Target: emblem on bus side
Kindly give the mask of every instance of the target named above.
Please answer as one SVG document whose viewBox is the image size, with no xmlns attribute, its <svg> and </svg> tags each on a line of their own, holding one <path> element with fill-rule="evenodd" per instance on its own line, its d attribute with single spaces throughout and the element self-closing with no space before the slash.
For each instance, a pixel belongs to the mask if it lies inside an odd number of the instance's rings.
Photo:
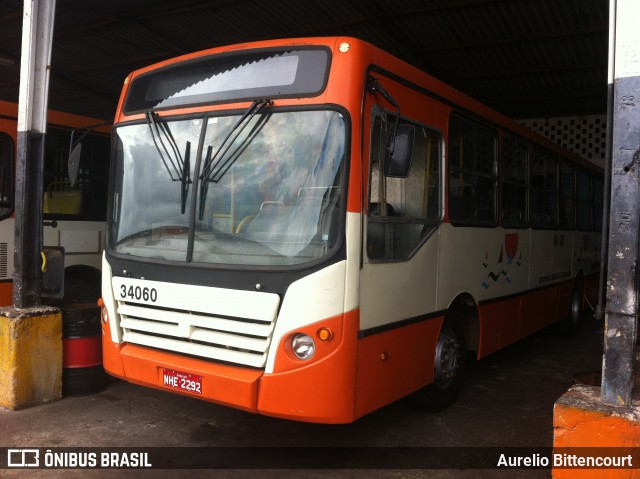
<svg viewBox="0 0 640 479">
<path fill-rule="evenodd" d="M 489 289 L 491 285 L 498 282 L 503 278 L 509 285 L 513 280 L 512 274 L 514 269 L 513 265 L 519 268 L 522 264 L 522 253 L 518 251 L 518 233 L 505 233 L 503 242 L 500 248 L 498 259 L 496 263 L 497 271 L 490 270 L 487 275 L 488 279 L 482 282 L 483 289 Z M 489 251 L 486 251 L 484 260 L 482 264 L 485 269 L 489 269 L 490 263 L 490 258 Z"/>
</svg>

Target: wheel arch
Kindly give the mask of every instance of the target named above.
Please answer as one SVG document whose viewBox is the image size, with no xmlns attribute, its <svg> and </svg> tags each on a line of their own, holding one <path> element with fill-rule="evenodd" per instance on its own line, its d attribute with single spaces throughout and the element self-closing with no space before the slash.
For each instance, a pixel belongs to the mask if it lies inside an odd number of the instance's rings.
<svg viewBox="0 0 640 479">
<path fill-rule="evenodd" d="M 94 267 L 87 265 L 73 265 L 65 268 L 65 278 L 64 276 L 65 286 L 64 301 L 78 302 L 97 301 L 101 294 L 101 271 Z"/>
<path fill-rule="evenodd" d="M 82 281 L 99 288 L 101 284 L 101 271 L 93 266 L 85 265 L 73 265 L 65 268 L 65 280 L 70 279 L 74 279 Z"/>
<path fill-rule="evenodd" d="M 459 331 L 464 334 L 466 350 L 477 352 L 479 348 L 480 333 L 479 322 L 479 316 L 477 303 L 470 293 L 464 292 L 458 294 L 450 303 L 445 313 L 444 322 L 451 325 Z"/>
</svg>

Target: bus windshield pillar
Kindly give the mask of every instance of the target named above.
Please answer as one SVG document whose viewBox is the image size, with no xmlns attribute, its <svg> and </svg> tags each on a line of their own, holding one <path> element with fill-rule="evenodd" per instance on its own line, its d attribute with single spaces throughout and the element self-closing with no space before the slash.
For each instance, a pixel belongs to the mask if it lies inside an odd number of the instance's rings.
<svg viewBox="0 0 640 479">
<path fill-rule="evenodd" d="M 606 296 L 603 369 L 601 396 L 603 403 L 629 407 L 635 382 L 635 350 L 637 338 L 638 303 L 638 284 L 640 189 L 639 185 L 640 167 L 640 102 L 638 96 L 640 89 L 640 66 L 634 58 L 640 47 L 640 36 L 634 22 L 640 11 L 634 0 L 615 1 L 615 14 L 612 14 L 611 28 L 615 35 L 609 61 L 614 66 L 610 70 L 609 88 L 614 90 L 609 96 L 613 103 L 609 109 L 612 135 L 608 138 L 610 157 L 611 197 L 609 227 L 607 292 Z"/>
<path fill-rule="evenodd" d="M 26 0 L 24 6 L 17 139 L 16 194 L 15 202 L 16 210 L 14 264 L 14 306 L 21 309 L 40 305 L 40 253 L 42 249 L 42 170 L 44 151 L 44 137 L 46 130 L 48 85 L 55 6 L 55 1 L 43 0 Z"/>
</svg>

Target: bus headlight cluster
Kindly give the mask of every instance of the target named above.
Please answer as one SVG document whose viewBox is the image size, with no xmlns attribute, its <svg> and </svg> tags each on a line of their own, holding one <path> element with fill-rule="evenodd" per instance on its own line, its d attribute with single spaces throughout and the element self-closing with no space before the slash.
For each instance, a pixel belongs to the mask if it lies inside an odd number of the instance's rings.
<svg viewBox="0 0 640 479">
<path fill-rule="evenodd" d="M 298 359 L 303 360 L 308 360 L 312 358 L 316 350 L 316 346 L 313 338 L 303 333 L 299 333 L 294 336 L 292 340 L 292 352 Z"/>
</svg>

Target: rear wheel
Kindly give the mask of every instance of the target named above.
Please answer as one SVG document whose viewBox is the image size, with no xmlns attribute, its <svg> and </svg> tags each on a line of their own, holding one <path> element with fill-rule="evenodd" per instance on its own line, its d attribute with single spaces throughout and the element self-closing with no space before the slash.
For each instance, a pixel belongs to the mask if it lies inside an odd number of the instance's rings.
<svg viewBox="0 0 640 479">
<path fill-rule="evenodd" d="M 101 294 L 100 287 L 82 279 L 72 277 L 70 278 L 65 278 L 64 299 L 65 302 L 77 303 L 79 302 L 96 303 Z"/>
<path fill-rule="evenodd" d="M 462 382 L 466 357 L 464 333 L 460 330 L 445 322 L 441 329 L 436 346 L 434 361 L 434 383 L 414 393 L 411 397 L 412 402 L 421 407 L 431 411 L 436 411 L 444 409 L 454 402 L 458 395 Z"/>
<path fill-rule="evenodd" d="M 97 302 L 101 295 L 101 290 L 99 285 L 93 282 L 74 277 L 65 277 L 64 284 L 64 296 L 61 298 L 46 298 L 45 304 L 61 308 L 71 304 L 86 303 L 97 305 Z"/>
<path fill-rule="evenodd" d="M 583 309 L 584 289 L 584 282 L 582 277 L 578 277 L 575 282 L 571 297 L 568 316 L 563 319 L 560 324 L 560 329 L 563 334 L 571 336 L 576 334 L 578 332 L 579 324 Z"/>
</svg>

